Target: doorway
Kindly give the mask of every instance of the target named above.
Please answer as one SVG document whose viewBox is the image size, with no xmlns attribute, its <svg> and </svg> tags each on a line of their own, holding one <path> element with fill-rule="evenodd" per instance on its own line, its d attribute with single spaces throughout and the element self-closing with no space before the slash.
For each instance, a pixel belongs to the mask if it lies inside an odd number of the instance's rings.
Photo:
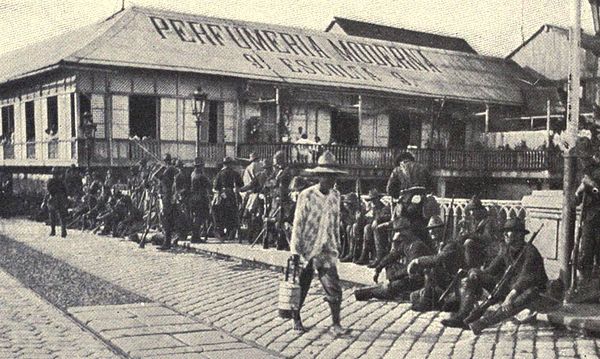
<svg viewBox="0 0 600 359">
<path fill-rule="evenodd" d="M 465 122 L 459 120 L 455 120 L 451 122 L 453 123 L 449 123 L 449 133 L 448 148 L 455 149 L 464 149 L 466 141 L 466 126 Z"/>
<path fill-rule="evenodd" d="M 333 110 L 331 117 L 331 141 L 332 143 L 355 146 L 359 144 L 359 125 L 358 114 L 336 110 Z"/>
<path fill-rule="evenodd" d="M 411 130 L 409 114 L 405 112 L 394 112 L 390 114 L 389 125 L 389 147 L 393 148 L 397 148 L 406 149 L 409 144 L 410 146 L 410 138 Z"/>
<path fill-rule="evenodd" d="M 136 136 L 143 139 L 145 137 L 155 139 L 157 138 L 158 108 L 157 104 L 158 102 L 156 97 L 152 96 L 145 96 L 133 95 L 129 97 L 129 122 L 130 136 Z"/>
</svg>

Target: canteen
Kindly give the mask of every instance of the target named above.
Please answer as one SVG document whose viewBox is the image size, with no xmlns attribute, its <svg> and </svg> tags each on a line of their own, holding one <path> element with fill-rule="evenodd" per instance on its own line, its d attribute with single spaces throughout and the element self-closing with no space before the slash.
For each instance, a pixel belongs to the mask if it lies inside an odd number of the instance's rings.
<svg viewBox="0 0 600 359">
<path fill-rule="evenodd" d="M 299 270 L 298 257 L 296 256 L 292 256 L 288 258 L 284 278 L 280 281 L 278 306 L 279 316 L 284 319 L 291 319 L 294 317 L 294 313 L 300 309 L 301 290 L 298 278 L 300 269 Z"/>
</svg>

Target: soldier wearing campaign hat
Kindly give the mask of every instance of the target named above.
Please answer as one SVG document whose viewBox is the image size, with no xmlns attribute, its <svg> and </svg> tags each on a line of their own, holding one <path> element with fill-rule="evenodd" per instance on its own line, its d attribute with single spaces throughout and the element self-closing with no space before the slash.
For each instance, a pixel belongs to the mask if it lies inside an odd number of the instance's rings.
<svg viewBox="0 0 600 359">
<path fill-rule="evenodd" d="M 50 236 L 56 236 L 55 227 L 58 221 L 61 227 L 61 237 L 67 237 L 66 223 L 67 209 L 67 190 L 60 171 L 57 167 L 51 169 L 52 176 L 47 183 L 47 204 L 51 229 Z"/>
<path fill-rule="evenodd" d="M 190 200 L 190 208 L 192 224 L 192 243 L 197 243 L 201 241 L 201 233 L 202 227 L 206 226 L 210 213 L 210 203 L 211 183 L 207 176 L 204 173 L 204 161 L 201 157 L 197 157 L 194 162 L 194 169 L 191 175 Z"/>
<path fill-rule="evenodd" d="M 216 176 L 213 185 L 214 189 L 218 194 L 213 202 L 213 218 L 215 225 L 216 236 L 221 238 L 226 231 L 227 239 L 234 240 L 239 222 L 238 206 L 239 200 L 239 190 L 243 185 L 242 177 L 233 167 L 235 161 L 232 157 L 226 156 L 223 161 L 223 166 Z"/>
</svg>

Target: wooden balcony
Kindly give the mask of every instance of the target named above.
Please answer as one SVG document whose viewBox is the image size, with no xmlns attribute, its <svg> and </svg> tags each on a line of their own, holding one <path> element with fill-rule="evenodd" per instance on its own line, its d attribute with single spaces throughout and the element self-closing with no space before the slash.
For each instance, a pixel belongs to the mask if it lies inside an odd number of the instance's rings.
<svg viewBox="0 0 600 359">
<path fill-rule="evenodd" d="M 452 177 L 485 176 L 520 178 L 546 178 L 559 176 L 562 172 L 562 157 L 560 153 L 546 150 L 493 150 L 479 151 L 463 150 L 414 149 L 410 151 L 418 161 L 427 165 L 436 176 Z M 332 151 L 342 167 L 349 171 L 351 176 L 378 177 L 387 176 L 393 167 L 395 157 L 400 151 L 396 149 L 381 147 L 335 145 L 261 144 L 238 144 L 237 149 L 234 143 L 223 143 L 217 144 L 201 143 L 200 153 L 208 167 L 218 167 L 225 156 L 248 158 L 252 152 L 263 158 L 271 157 L 279 150 L 283 151 L 286 162 L 298 167 L 308 167 L 316 165 L 319 154 L 326 150 Z M 142 158 L 161 159 L 166 153 L 190 163 L 196 157 L 196 146 L 194 141 L 171 141 L 115 139 L 95 139 L 90 142 L 91 155 L 90 160 L 91 166 L 127 166 L 135 164 Z M 0 159 L 4 165 L 15 166 L 35 166 L 58 165 L 74 163 L 85 166 L 87 162 L 86 142 L 83 138 L 64 141 L 55 140 L 48 142 L 12 144 L 0 145 Z"/>
</svg>

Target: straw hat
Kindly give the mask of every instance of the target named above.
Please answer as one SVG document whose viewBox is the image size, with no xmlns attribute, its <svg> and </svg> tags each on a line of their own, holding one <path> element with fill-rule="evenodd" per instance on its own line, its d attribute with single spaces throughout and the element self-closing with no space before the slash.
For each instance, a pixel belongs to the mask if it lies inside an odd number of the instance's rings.
<svg viewBox="0 0 600 359">
<path fill-rule="evenodd" d="M 440 216 L 439 215 L 435 215 L 430 218 L 427 226 L 426 229 L 432 229 L 439 228 L 444 226 L 444 222 Z"/>
<path fill-rule="evenodd" d="M 204 166 L 204 161 L 202 157 L 196 157 L 194 161 L 194 166 L 198 167 L 199 166 Z"/>
<path fill-rule="evenodd" d="M 325 151 L 319 158 L 317 163 L 317 167 L 305 170 L 307 172 L 317 174 L 346 174 L 347 172 L 340 169 L 335 157 L 330 151 Z"/>
<path fill-rule="evenodd" d="M 223 161 L 224 166 L 226 164 L 231 164 L 235 162 L 235 161 L 232 157 L 228 156 L 226 156 Z"/>
<path fill-rule="evenodd" d="M 503 227 L 503 232 L 511 231 L 514 232 L 520 232 L 526 234 L 530 233 L 526 228 L 524 222 L 519 218 L 512 218 L 508 220 L 507 220 Z"/>
</svg>

